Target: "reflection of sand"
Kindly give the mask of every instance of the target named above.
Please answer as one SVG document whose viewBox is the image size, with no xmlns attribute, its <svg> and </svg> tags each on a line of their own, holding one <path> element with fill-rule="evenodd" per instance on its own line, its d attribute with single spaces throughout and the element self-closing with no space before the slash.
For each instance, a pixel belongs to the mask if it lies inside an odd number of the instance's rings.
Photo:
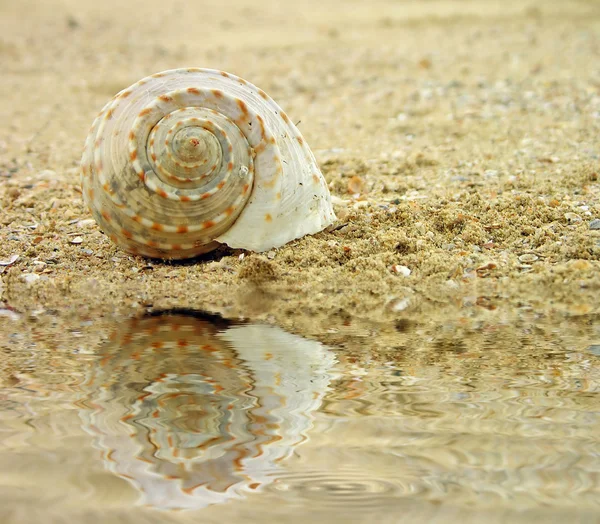
<svg viewBox="0 0 600 524">
<path fill-rule="evenodd" d="M 131 321 L 116 332 L 110 345 L 104 349 L 84 388 L 89 394 L 83 404 L 89 408 L 81 411 L 86 428 L 95 438 L 96 445 L 103 450 L 103 458 L 108 469 L 132 483 L 142 494 L 140 503 L 162 509 L 195 509 L 241 497 L 272 482 L 282 463 L 306 437 L 312 423 L 312 414 L 319 406 L 329 380 L 327 370 L 333 365 L 333 356 L 321 345 L 264 325 L 241 325 L 220 331 L 206 321 L 190 316 L 167 315 Z"/>
</svg>

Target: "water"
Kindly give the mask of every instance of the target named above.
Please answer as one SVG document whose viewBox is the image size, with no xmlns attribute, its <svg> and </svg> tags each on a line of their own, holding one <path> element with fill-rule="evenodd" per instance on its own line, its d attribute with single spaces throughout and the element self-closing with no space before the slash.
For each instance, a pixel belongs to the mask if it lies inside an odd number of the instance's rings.
<svg viewBox="0 0 600 524">
<path fill-rule="evenodd" d="M 111 522 L 133 523 L 252 522 L 495 522 L 600 522 L 600 318 L 549 320 L 504 318 L 497 312 L 482 320 L 399 322 L 394 326 L 363 330 L 349 325 L 333 328 L 319 337 L 324 343 L 265 324 L 227 320 L 195 311 L 173 310 L 110 322 L 41 320 L 22 323 L 9 316 L 2 323 L 0 381 L 0 523 Z"/>
</svg>

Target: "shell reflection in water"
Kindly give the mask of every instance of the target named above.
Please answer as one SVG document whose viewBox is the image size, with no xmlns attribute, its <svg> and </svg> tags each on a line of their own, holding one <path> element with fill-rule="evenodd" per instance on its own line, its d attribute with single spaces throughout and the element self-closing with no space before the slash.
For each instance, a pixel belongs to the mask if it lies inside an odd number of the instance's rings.
<svg viewBox="0 0 600 524">
<path fill-rule="evenodd" d="M 163 509 L 196 509 L 243 496 L 273 481 L 282 461 L 288 457 L 296 446 L 304 441 L 312 423 L 312 414 L 319 406 L 329 382 L 328 371 L 334 362 L 333 354 L 320 344 L 266 325 L 235 325 L 189 314 L 169 314 L 131 320 L 111 337 L 111 343 L 104 348 L 86 386 L 91 392 L 81 414 L 86 430 L 95 436 L 95 444 L 102 449 L 105 465 L 118 476 L 126 479 L 142 492 L 140 503 Z"/>
</svg>

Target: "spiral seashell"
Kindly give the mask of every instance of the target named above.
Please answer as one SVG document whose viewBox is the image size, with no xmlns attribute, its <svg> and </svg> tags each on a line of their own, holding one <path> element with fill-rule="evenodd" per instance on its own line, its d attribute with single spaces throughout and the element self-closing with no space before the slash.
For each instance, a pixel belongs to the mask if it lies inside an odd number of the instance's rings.
<svg viewBox="0 0 600 524">
<path fill-rule="evenodd" d="M 227 321 L 179 312 L 167 313 L 129 321 L 120 327 L 102 350 L 82 389 L 88 392 L 80 414 L 86 430 L 95 437 L 95 446 L 102 450 L 106 467 L 140 491 L 140 504 L 162 509 L 194 509 L 245 497 L 275 480 L 283 462 L 304 441 L 330 381 L 329 372 L 335 361 L 333 353 L 322 345 L 285 332 L 275 326 L 255 325 L 228 325 Z"/>
<path fill-rule="evenodd" d="M 102 110 L 93 123 L 86 141 L 81 163 L 81 182 L 85 201 L 102 230 L 117 244 L 130 253 L 165 259 L 189 258 L 216 248 L 220 244 L 259 252 L 283 245 L 291 240 L 321 231 L 335 220 L 328 188 L 314 157 L 299 131 L 286 114 L 264 91 L 236 76 L 217 70 L 191 68 L 166 71 L 143 79 L 117 94 Z"/>
</svg>

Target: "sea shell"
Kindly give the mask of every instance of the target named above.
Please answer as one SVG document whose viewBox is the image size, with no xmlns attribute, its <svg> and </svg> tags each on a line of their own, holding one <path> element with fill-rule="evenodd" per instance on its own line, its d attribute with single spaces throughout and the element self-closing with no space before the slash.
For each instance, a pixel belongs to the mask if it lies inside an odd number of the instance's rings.
<svg viewBox="0 0 600 524">
<path fill-rule="evenodd" d="M 102 110 L 95 120 L 87 138 L 81 163 L 81 182 L 85 201 L 102 230 L 117 244 L 130 253 L 168 259 L 188 258 L 211 250 L 223 243 L 231 247 L 261 252 L 280 246 L 292 240 L 321 231 L 335 220 L 328 188 L 312 153 L 299 131 L 286 114 L 264 91 L 236 76 L 217 70 L 190 68 L 165 71 L 143 79 L 117 94 Z"/>
<path fill-rule="evenodd" d="M 111 336 L 111 342 L 100 351 L 97 362 L 82 387 L 89 395 L 78 405 L 86 407 L 79 412 L 84 427 L 95 439 L 95 446 L 101 450 L 106 468 L 131 484 L 140 492 L 139 504 L 162 509 L 195 509 L 244 497 L 273 482 L 282 470 L 283 462 L 307 436 L 332 376 L 330 371 L 335 363 L 334 353 L 320 344 L 285 332 L 274 326 L 251 324 L 238 325 L 191 313 L 167 313 L 128 321 Z"/>
</svg>

